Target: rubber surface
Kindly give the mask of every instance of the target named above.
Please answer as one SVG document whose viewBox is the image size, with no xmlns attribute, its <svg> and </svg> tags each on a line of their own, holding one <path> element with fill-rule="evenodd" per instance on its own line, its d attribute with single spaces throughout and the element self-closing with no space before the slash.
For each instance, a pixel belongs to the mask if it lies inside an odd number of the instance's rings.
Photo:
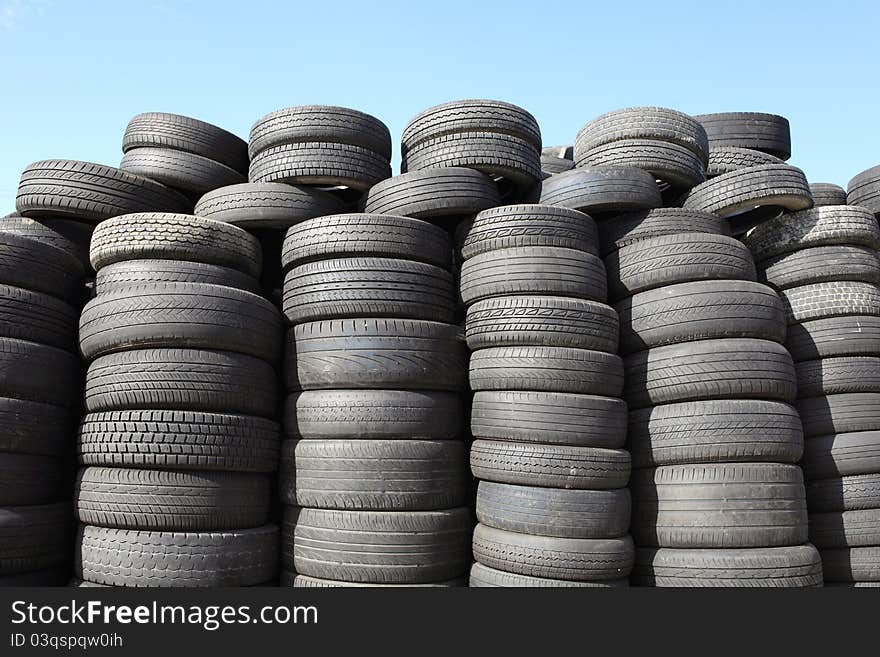
<svg viewBox="0 0 880 657">
<path fill-rule="evenodd" d="M 640 169 L 632 168 L 579 168 L 547 178 L 542 185 L 540 202 L 544 204 L 557 205 L 590 213 L 617 212 L 643 210 L 660 207 L 662 203 L 660 192 L 652 175 Z"/>
<path fill-rule="evenodd" d="M 499 205 L 501 201 L 497 186 L 491 178 L 479 171 L 467 168 L 445 168 L 411 172 L 390 178 L 373 186 L 363 200 L 364 212 L 426 218 L 472 215 L 489 208 Z"/>
</svg>

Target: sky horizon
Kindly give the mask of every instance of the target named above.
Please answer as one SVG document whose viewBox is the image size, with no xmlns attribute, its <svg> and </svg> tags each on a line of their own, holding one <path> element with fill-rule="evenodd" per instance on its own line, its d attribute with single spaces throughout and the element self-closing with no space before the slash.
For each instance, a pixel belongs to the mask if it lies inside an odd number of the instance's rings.
<svg viewBox="0 0 880 657">
<path fill-rule="evenodd" d="M 880 130 L 876 128 L 878 54 L 873 44 L 880 8 L 869 2 L 844 3 L 834 8 L 820 2 L 682 2 L 671 4 L 642 2 L 597 6 L 585 2 L 455 1 L 419 5 L 395 0 L 370 5 L 342 0 L 329 4 L 181 0 L 77 3 L 58 0 L 0 0 L 0 69 L 8 94 L 0 109 L 0 216 L 14 210 L 15 193 L 22 169 L 32 161 L 54 158 L 75 159 L 119 166 L 122 136 L 129 118 L 143 111 L 164 111 L 195 117 L 225 128 L 246 140 L 251 125 L 266 113 L 284 107 L 307 104 L 342 105 L 370 113 L 389 125 L 395 150 L 392 170 L 399 172 L 399 137 L 406 122 L 421 110 L 441 102 L 465 98 L 491 98 L 514 103 L 536 115 L 546 145 L 572 143 L 578 130 L 596 115 L 623 107 L 658 105 L 696 114 L 725 111 L 761 111 L 784 115 L 792 125 L 792 164 L 802 168 L 811 182 L 831 182 L 844 186 L 856 173 L 880 163 Z"/>
</svg>

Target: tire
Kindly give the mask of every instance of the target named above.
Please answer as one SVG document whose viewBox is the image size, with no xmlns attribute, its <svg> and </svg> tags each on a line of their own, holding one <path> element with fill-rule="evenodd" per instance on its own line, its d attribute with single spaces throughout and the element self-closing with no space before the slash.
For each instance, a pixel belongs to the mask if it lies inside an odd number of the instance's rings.
<svg viewBox="0 0 880 657">
<path fill-rule="evenodd" d="M 635 586 L 702 588 L 730 587 L 735 588 L 813 588 L 823 586 L 823 574 L 822 561 L 817 550 L 811 545 L 798 546 L 736 549 L 681 549 L 669 548 L 636 550 L 636 561 L 631 580 Z"/>
<path fill-rule="evenodd" d="M 750 112 L 728 112 L 693 116 L 705 129 L 708 137 L 710 150 L 720 147 L 732 147 L 747 148 L 768 153 L 784 160 L 789 159 L 791 152 L 790 128 L 788 120 L 783 117 L 771 114 Z"/>
<path fill-rule="evenodd" d="M 811 512 L 848 511 L 880 508 L 880 474 L 863 474 L 830 479 L 826 479 L 810 482 L 806 487 L 808 506 Z"/>
<path fill-rule="evenodd" d="M 880 472 L 880 430 L 870 431 L 842 432 L 832 435 L 826 435 L 810 438 L 805 441 L 804 455 L 801 464 L 809 480 L 869 474 Z"/>
<path fill-rule="evenodd" d="M 849 181 L 847 188 L 847 204 L 851 206 L 860 206 L 865 208 L 876 216 L 880 213 L 880 167 L 873 167 L 858 174 Z"/>
<path fill-rule="evenodd" d="M 412 172 L 393 177 L 374 185 L 364 197 L 364 212 L 372 214 L 383 214 L 414 217 L 424 219 L 472 215 L 501 203 L 498 189 L 494 181 L 482 172 L 467 168 L 447 168 Z"/>
<path fill-rule="evenodd" d="M 209 587 L 213 588 L 245 586 L 262 584 L 276 577 L 278 569 L 278 528 L 272 524 L 257 528 L 237 530 L 192 532 L 150 531 L 81 526 L 75 544 L 75 573 L 84 580 L 113 586 L 136 587 Z"/>
<path fill-rule="evenodd" d="M 632 540 L 629 536 L 611 539 L 581 539 L 535 536 L 501 530 L 477 524 L 473 537 L 473 552 L 475 560 L 481 565 L 509 573 L 534 577 L 572 581 L 617 581 L 628 576 L 633 567 L 634 551 Z"/>
<path fill-rule="evenodd" d="M 147 409 L 237 413 L 273 418 L 277 410 L 277 375 L 270 364 L 256 357 L 231 352 L 188 349 L 141 349 L 104 355 L 94 360 L 86 372 L 85 407 L 88 412 Z"/>
<path fill-rule="evenodd" d="M 181 151 L 164 148 L 136 148 L 125 153 L 120 164 L 121 170 L 151 179 L 197 198 L 208 192 L 222 187 L 247 182 L 247 176 L 231 168 L 213 160 L 197 155 Z"/>
<path fill-rule="evenodd" d="M 131 260 L 119 262 L 104 267 L 97 273 L 94 284 L 97 296 L 120 291 L 131 286 L 168 283 L 190 283 L 228 286 L 259 295 L 262 287 L 257 279 L 232 268 L 195 262 L 172 260 Z"/>
<path fill-rule="evenodd" d="M 219 188 L 208 192 L 200 198 L 193 211 L 194 215 L 231 224 L 246 229 L 263 229 L 284 230 L 302 221 L 316 217 L 336 214 L 345 211 L 345 205 L 332 194 L 303 186 L 295 186 L 278 183 L 243 183 Z"/>
<path fill-rule="evenodd" d="M 864 315 L 849 315 L 808 321 L 789 325 L 785 345 L 795 361 L 800 361 L 839 356 L 880 356 L 880 317 Z"/>
<path fill-rule="evenodd" d="M 371 150 L 390 161 L 392 153 L 390 132 L 385 124 L 371 115 L 351 109 L 336 106 L 304 105 L 277 110 L 259 119 L 251 128 L 248 152 L 251 159 L 261 152 L 273 147 L 286 144 L 300 144 L 306 142 L 328 142 L 355 145 Z"/>
<path fill-rule="evenodd" d="M 70 569 L 69 565 L 60 565 L 54 567 L 11 575 L 4 575 L 0 576 L 0 587 L 58 587 L 65 586 L 70 580 Z"/>
<path fill-rule="evenodd" d="M 451 440 L 461 437 L 464 422 L 461 397 L 457 393 L 443 392 L 393 390 L 316 390 L 289 395 L 285 402 L 283 425 L 287 436 L 292 439 L 326 440 L 343 439 L 386 440 L 397 439 L 430 440 Z"/>
<path fill-rule="evenodd" d="M 804 398 L 845 393 L 880 393 L 880 357 L 839 357 L 798 363 L 796 367 L 799 397 Z"/>
<path fill-rule="evenodd" d="M 467 587 L 467 579 L 459 578 L 442 582 L 434 582 L 422 584 L 381 584 L 346 582 L 316 578 L 293 574 L 286 571 L 282 573 L 281 586 L 291 586 L 295 588 L 408 588 L 440 588 Z M 289 580 L 285 581 L 285 575 L 289 576 Z"/>
<path fill-rule="evenodd" d="M 571 249 L 540 247 L 520 247 L 487 252 L 466 260 L 461 268 L 460 287 L 461 298 L 466 305 L 494 297 L 527 294 L 566 296 L 604 302 L 607 296 L 607 285 L 604 265 L 596 256 Z"/>
<path fill-rule="evenodd" d="M 807 540 L 807 509 L 801 470 L 797 465 L 766 463 L 714 464 L 668 466 L 634 471 L 631 482 L 633 501 L 632 534 L 639 545 L 674 548 L 726 548 L 777 547 L 804 544 Z"/>
<path fill-rule="evenodd" d="M 270 496 L 270 480 L 267 475 L 226 472 L 205 472 L 146 470 L 119 468 L 87 467 L 79 471 L 74 490 L 74 505 L 77 518 L 82 524 L 122 529 L 138 529 L 154 531 L 210 531 L 251 528 L 264 525 L 268 521 Z"/>
<path fill-rule="evenodd" d="M 288 543 L 293 533 L 295 572 L 317 578 L 366 583 L 416 584 L 447 580 L 461 576 L 466 572 L 470 562 L 469 545 L 472 526 L 471 512 L 466 507 L 438 511 L 337 511 L 314 509 L 301 509 L 296 520 L 295 528 L 291 527 L 291 515 L 285 514 L 284 542 Z M 290 569 L 291 563 L 285 562 L 283 567 Z"/>
<path fill-rule="evenodd" d="M 60 406 L 17 399 L 0 397 L 0 424 L 3 428 L 0 438 L 0 452 L 14 454 L 25 454 L 56 457 L 64 456 L 69 452 L 73 423 L 70 411 Z"/>
<path fill-rule="evenodd" d="M 638 293 L 615 305 L 621 324 L 620 352 L 624 354 L 667 345 L 711 339 L 756 338 L 782 343 L 785 339 L 786 327 L 783 305 L 777 294 L 767 286 L 749 281 L 712 280 L 676 284 Z"/>
<path fill-rule="evenodd" d="M 773 258 L 764 262 L 759 269 L 759 279 L 781 290 L 806 285 L 839 281 L 862 282 L 880 285 L 880 257 L 875 250 L 858 246 L 825 246 L 805 249 Z"/>
<path fill-rule="evenodd" d="M 523 295 L 498 297 L 476 302 L 468 308 L 466 322 L 466 340 L 471 351 L 491 347 L 533 346 L 570 347 L 617 353 L 619 324 L 617 313 L 610 307 L 598 302 L 564 297 Z"/>
<path fill-rule="evenodd" d="M 680 208 L 658 208 L 650 210 L 628 213 L 611 217 L 599 224 L 599 233 L 602 256 L 607 258 L 616 250 L 632 246 L 642 241 L 662 237 L 680 236 L 684 233 L 700 233 L 706 235 L 720 236 L 728 234 L 728 226 L 724 220 L 708 213 Z"/>
<path fill-rule="evenodd" d="M 149 285 L 132 286 L 96 297 L 86 305 L 80 319 L 80 349 L 84 358 L 90 361 L 99 356 L 123 350 L 151 348 L 198 348 L 230 351 L 255 356 L 271 362 L 276 361 L 281 348 L 281 321 L 278 311 L 271 303 L 259 296 L 229 287 L 187 283 L 158 283 Z"/>
<path fill-rule="evenodd" d="M 620 395 L 623 387 L 623 369 L 620 358 L 613 354 L 582 349 L 555 347 L 497 347 L 478 350 L 471 355 L 470 368 L 470 385 L 472 391 L 503 390 L 574 393 L 615 397 Z"/>
<path fill-rule="evenodd" d="M 466 468 L 466 449 L 460 441 L 332 439 L 328 440 L 302 440 L 297 443 L 295 455 L 296 504 L 308 508 L 389 511 L 414 511 L 453 508 L 465 504 L 470 483 Z"/>
<path fill-rule="evenodd" d="M 826 436 L 843 433 L 880 431 L 880 418 L 878 402 L 880 394 L 873 392 L 852 392 L 802 398 L 796 404 L 804 424 L 806 437 Z"/>
<path fill-rule="evenodd" d="M 320 260 L 348 257 L 372 257 L 393 258 L 421 262 L 447 268 L 451 263 L 451 246 L 449 238 L 444 230 L 419 219 L 375 214 L 342 214 L 326 217 L 321 217 L 301 222 L 287 231 L 282 249 L 281 261 L 285 272 L 293 267 Z"/>
<path fill-rule="evenodd" d="M 840 281 L 801 286 L 782 291 L 780 295 L 784 304 L 788 323 L 791 324 L 848 315 L 880 315 L 880 287 L 868 283 Z"/>
<path fill-rule="evenodd" d="M 708 212 L 727 218 L 765 206 L 780 207 L 789 211 L 797 211 L 811 208 L 813 203 L 805 176 L 801 170 L 786 164 L 771 164 L 736 170 L 716 177 L 693 188 L 684 200 L 683 207 Z"/>
<path fill-rule="evenodd" d="M 301 388 L 305 390 L 335 389 L 460 390 L 466 386 L 468 361 L 465 345 L 455 325 L 420 320 L 352 319 L 299 324 L 288 333 L 285 373 L 288 389 Z"/>
<path fill-rule="evenodd" d="M 280 429 L 277 423 L 266 419 L 240 415 L 183 411 L 149 410 L 136 410 L 86 414 L 78 431 L 77 450 L 80 464 L 86 466 L 125 467 L 178 470 L 216 470 L 234 472 L 273 472 L 277 466 L 280 443 Z"/>
<path fill-rule="evenodd" d="M 262 259 L 259 241 L 244 230 L 226 223 L 189 215 L 143 213 L 118 217 L 101 223 L 94 231 L 90 249 L 91 263 L 96 270 L 121 261 L 148 259 L 177 260 L 203 263 L 233 268 L 258 279 L 262 268 Z"/>
<path fill-rule="evenodd" d="M 828 548 L 845 548 L 868 547 L 880 545 L 880 508 L 849 511 L 818 513 L 810 513 L 809 521 L 810 531 L 810 541 L 821 550 Z"/>
<path fill-rule="evenodd" d="M 759 151 L 745 148 L 729 147 L 717 147 L 710 150 L 708 165 L 706 171 L 706 177 L 710 179 L 728 173 L 742 169 L 769 164 L 783 164 L 784 160 L 769 154 Z"/>
<path fill-rule="evenodd" d="M 831 206 L 845 206 L 847 203 L 847 195 L 846 190 L 836 184 L 826 183 L 810 183 L 810 190 L 814 200 L 814 207 Z"/>
<path fill-rule="evenodd" d="M 474 393 L 471 416 L 471 432 L 475 437 L 500 441 L 616 449 L 624 446 L 626 431 L 626 405 L 621 399 L 578 394 L 529 391 L 484 391 Z"/>
<path fill-rule="evenodd" d="M 69 501 L 53 504 L 0 507 L 0 575 L 14 575 L 53 567 L 64 563 L 70 559 L 70 544 L 73 517 Z"/>
<path fill-rule="evenodd" d="M 615 588 L 628 586 L 628 581 L 624 579 L 592 582 L 585 582 L 529 576 L 506 572 L 485 566 L 479 563 L 474 563 L 471 568 L 469 582 L 469 587 L 473 588 L 494 587 L 521 588 Z"/>
<path fill-rule="evenodd" d="M 20 340 L 27 340 L 73 351 L 76 343 L 75 338 L 79 312 L 73 306 L 50 295 L 7 285 L 0 283 L 0 338 L 12 338 Z"/>
<path fill-rule="evenodd" d="M 579 168 L 550 177 L 543 182 L 540 200 L 542 204 L 556 205 L 589 213 L 600 213 L 644 210 L 661 207 L 662 200 L 659 189 L 652 175 L 640 169 L 632 168 Z"/>
<path fill-rule="evenodd" d="M 873 546 L 871 547 L 864 547 L 823 550 L 821 554 L 824 574 L 826 581 L 839 582 L 868 583 L 875 585 L 880 585 L 880 547 Z"/>
<path fill-rule="evenodd" d="M 389 258 L 364 258 L 333 259 L 299 265 L 289 270 L 285 276 L 282 309 L 287 321 L 292 324 L 323 320 L 373 317 L 415 319 L 452 323 L 455 318 L 455 294 L 453 276 L 446 270 L 430 264 Z"/>
<path fill-rule="evenodd" d="M 515 105 L 495 100 L 462 100 L 448 102 L 428 108 L 417 115 L 405 126 L 401 138 L 404 153 L 414 146 L 434 138 L 452 133 L 483 131 L 518 137 L 530 143 L 538 151 L 542 146 L 540 129 L 536 120 L 529 112 Z"/>
<path fill-rule="evenodd" d="M 750 252 L 736 239 L 724 236 L 693 233 L 687 233 L 646 239 L 623 247 L 607 256 L 605 261 L 612 298 L 619 299 L 664 286 L 695 281 L 720 279 L 750 281 L 756 280 L 755 266 Z"/>
<path fill-rule="evenodd" d="M 564 158 L 546 155 L 542 153 L 540 160 L 542 178 L 544 178 L 573 169 L 575 165 L 571 159 Z"/>
<path fill-rule="evenodd" d="M 543 146 L 541 149 L 541 156 L 550 156 L 571 161 L 573 161 L 573 157 L 574 147 L 571 145 L 566 145 L 562 146 Z"/>
<path fill-rule="evenodd" d="M 67 407 L 71 407 L 78 403 L 78 398 L 82 388 L 80 363 L 78 358 L 70 352 L 54 347 L 33 342 L 10 338 L 0 338 L 0 396 Z"/>
<path fill-rule="evenodd" d="M 733 339 L 715 339 L 665 346 L 628 355 L 624 361 L 626 381 L 624 396 L 632 409 L 667 403 L 716 399 L 762 399 L 792 402 L 796 395 L 796 379 L 793 362 L 787 351 L 780 345 L 771 341 L 746 338 Z"/>
<path fill-rule="evenodd" d="M 193 205 L 183 194 L 150 179 L 117 169 L 97 164 L 68 160 L 45 160 L 29 164 L 23 172 L 16 199 L 16 209 L 25 216 L 46 217 L 68 217 L 96 223 L 120 215 L 143 212 L 188 212 Z"/>
<path fill-rule="evenodd" d="M 787 253 L 817 246 L 863 246 L 876 251 L 880 246 L 880 228 L 872 214 L 864 208 L 857 207 L 835 206 L 831 207 L 817 207 L 799 212 L 784 215 L 760 224 L 742 238 L 759 262 Z"/>
<path fill-rule="evenodd" d="M 795 409 L 790 404 L 760 400 L 709 400 L 660 405 L 631 411 L 629 415 L 628 444 L 634 468 L 643 468 L 655 466 L 734 462 L 763 462 L 798 463 L 804 451 L 804 437 L 800 419 Z"/>
<path fill-rule="evenodd" d="M 42 243 L 64 251 L 75 258 L 86 267 L 90 267 L 88 256 L 89 245 L 94 226 L 85 222 L 66 219 L 27 218 L 16 214 L 0 218 L 0 232 L 16 234 Z"/>
<path fill-rule="evenodd" d="M 246 175 L 248 166 L 247 144 L 237 136 L 209 123 L 181 115 L 157 112 L 137 114 L 127 125 L 123 138 L 123 152 L 126 153 L 134 149 L 149 148 L 172 149 L 194 154 L 217 162 Z"/>
<path fill-rule="evenodd" d="M 697 154 L 687 147 L 673 143 L 649 139 L 627 139 L 609 143 L 591 148 L 577 155 L 576 164 L 580 167 L 635 167 L 649 172 L 664 185 L 675 190 L 686 191 L 706 180 L 704 163 Z"/>
<path fill-rule="evenodd" d="M 339 143 L 314 141 L 274 146 L 261 151 L 252 158 L 249 171 L 249 183 L 280 183 L 336 187 L 346 187 L 359 192 L 365 192 L 373 185 L 392 176 L 389 160 L 373 151 L 358 146 Z"/>
<path fill-rule="evenodd" d="M 30 238 L 7 232 L 0 232 L 0 281 L 7 285 L 51 295 L 71 304 L 76 303 L 82 298 L 84 273 L 83 266 L 77 259 L 61 250 Z"/>
<path fill-rule="evenodd" d="M 63 460 L 51 457 L 26 454 L 16 454 L 0 453 L 0 507 L 9 507 L 21 505 L 46 504 L 54 502 L 65 497 L 66 489 L 63 473 L 66 464 Z"/>
</svg>

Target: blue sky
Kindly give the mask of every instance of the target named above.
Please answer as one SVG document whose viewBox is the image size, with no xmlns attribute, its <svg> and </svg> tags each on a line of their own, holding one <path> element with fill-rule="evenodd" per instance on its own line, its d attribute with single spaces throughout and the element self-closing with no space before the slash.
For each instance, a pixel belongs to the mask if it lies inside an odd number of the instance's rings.
<svg viewBox="0 0 880 657">
<path fill-rule="evenodd" d="M 263 114 L 282 107 L 301 104 L 335 104 L 357 108 L 379 117 L 390 127 L 395 143 L 409 118 L 430 105 L 458 98 L 497 98 L 521 105 L 538 117 L 546 145 L 571 142 L 581 125 L 602 112 L 626 106 L 661 105 L 692 113 L 719 111 L 769 111 L 787 116 L 792 123 L 793 163 L 803 168 L 811 181 L 845 184 L 852 175 L 880 162 L 880 60 L 876 43 L 880 9 L 875 2 L 772 2 L 768 0 L 658 2 L 471 0 L 359 2 L 344 0 L 299 2 L 168 0 L 124 1 L 0 0 L 0 85 L 5 91 L 0 107 L 0 214 L 12 210 L 20 171 L 30 161 L 56 156 L 119 165 L 123 130 L 130 116 L 143 111 L 172 111 L 215 123 L 245 138 L 252 123 Z"/>
</svg>

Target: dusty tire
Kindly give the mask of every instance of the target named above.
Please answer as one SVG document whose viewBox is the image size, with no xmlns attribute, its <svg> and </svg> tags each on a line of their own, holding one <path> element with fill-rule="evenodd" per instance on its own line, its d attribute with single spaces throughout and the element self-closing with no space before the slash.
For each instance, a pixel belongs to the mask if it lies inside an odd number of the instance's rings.
<svg viewBox="0 0 880 657">
<path fill-rule="evenodd" d="M 543 182 L 540 200 L 542 204 L 556 205 L 589 213 L 621 212 L 643 210 L 660 207 L 662 200 L 659 189 L 652 175 L 640 169 L 632 168 L 578 168 L 551 177 Z"/>
<path fill-rule="evenodd" d="M 337 187 L 346 187 L 357 192 L 365 192 L 373 185 L 391 176 L 391 169 L 388 159 L 371 150 L 359 146 L 339 143 L 311 141 L 307 142 L 274 146 L 261 151 L 252 158 L 249 171 L 249 183 L 284 183 L 298 185 Z"/>
<path fill-rule="evenodd" d="M 30 341 L 68 350 L 74 351 L 78 310 L 73 306 L 51 295 L 6 285 L 0 283 L 0 338 L 10 338 Z"/>
<path fill-rule="evenodd" d="M 806 437 L 826 436 L 856 432 L 871 432 L 880 430 L 880 415 L 878 415 L 878 394 L 870 392 L 855 392 L 802 398 L 797 401 L 796 405 L 804 423 Z"/>
<path fill-rule="evenodd" d="M 789 324 L 800 323 L 835 317 L 858 315 L 880 315 L 880 287 L 868 283 L 841 281 L 811 284 L 783 290 L 780 295 L 786 309 L 786 318 Z"/>
<path fill-rule="evenodd" d="M 732 147 L 717 147 L 710 150 L 706 174 L 707 178 L 712 178 L 741 169 L 768 164 L 783 164 L 783 160 L 775 156 L 752 149 Z"/>
<path fill-rule="evenodd" d="M 590 582 L 586 582 L 538 577 L 506 572 L 489 567 L 479 563 L 474 563 L 471 568 L 468 586 L 472 588 L 497 587 L 514 588 L 606 588 L 615 587 L 627 587 L 629 582 L 625 579 Z"/>
<path fill-rule="evenodd" d="M 873 249 L 857 246 L 823 246 L 805 249 L 773 258 L 763 262 L 759 268 L 759 279 L 779 289 L 786 289 L 810 284 L 840 281 L 863 282 L 880 285 L 880 255 Z"/>
<path fill-rule="evenodd" d="M 594 147 L 579 153 L 576 157 L 576 164 L 580 167 L 634 167 L 647 171 L 660 181 L 662 185 L 673 190 L 686 191 L 706 180 L 704 164 L 700 157 L 687 147 L 673 143 L 649 139 L 625 139 Z"/>
<path fill-rule="evenodd" d="M 810 188 L 814 201 L 814 207 L 847 205 L 847 195 L 846 190 L 836 184 L 828 183 L 811 183 Z"/>
<path fill-rule="evenodd" d="M 256 294 L 261 294 L 260 284 L 257 279 L 232 268 L 195 262 L 168 260 L 130 260 L 115 263 L 102 268 L 97 273 L 95 280 L 96 295 L 114 292 L 129 286 L 162 283 L 191 283 L 228 286 Z"/>
<path fill-rule="evenodd" d="M 880 393 L 880 357 L 838 357 L 811 361 L 802 361 L 795 366 L 798 379 L 798 395 L 802 398 L 849 393 Z"/>
<path fill-rule="evenodd" d="M 0 218 L 0 232 L 17 234 L 22 237 L 29 238 L 64 251 L 75 258 L 85 266 L 90 267 L 88 260 L 88 252 L 91 235 L 95 226 L 85 222 L 67 219 L 37 218 L 28 218 L 16 214 Z"/>
<path fill-rule="evenodd" d="M 55 247 L 12 233 L 0 232 L 0 281 L 7 285 L 52 295 L 69 303 L 78 302 L 82 297 L 82 288 L 84 276 L 83 265 L 74 257 Z"/>
<path fill-rule="evenodd" d="M 808 479 L 818 479 L 869 474 L 880 472 L 880 430 L 844 432 L 831 435 L 826 435 L 810 438 L 805 441 L 804 455 L 801 464 Z"/>
<path fill-rule="evenodd" d="M 789 211 L 797 211 L 811 208 L 813 203 L 805 176 L 801 170 L 786 164 L 771 164 L 736 170 L 716 177 L 692 189 L 683 203 L 684 208 L 710 212 L 719 216 L 729 218 L 757 207 L 770 206 L 783 208 Z"/>
<path fill-rule="evenodd" d="M 499 205 L 501 201 L 497 187 L 493 180 L 480 171 L 467 168 L 446 168 L 411 172 L 387 179 L 373 186 L 366 195 L 363 202 L 365 213 L 417 217 L 422 219 L 472 215 L 489 208 Z"/>
<path fill-rule="evenodd" d="M 736 147 L 752 149 L 772 154 L 786 161 L 790 156 L 791 150 L 790 128 L 788 120 L 783 117 L 766 113 L 746 112 L 729 112 L 693 116 L 704 128 L 708 137 L 710 149 L 717 147 Z"/>
<path fill-rule="evenodd" d="M 851 206 L 862 206 L 875 215 L 880 214 L 880 167 L 873 167 L 858 174 L 849 181 L 847 188 L 847 204 Z"/>
<path fill-rule="evenodd" d="M 828 548 L 846 548 L 880 546 L 880 508 L 875 508 L 840 512 L 810 513 L 809 521 L 810 531 L 810 541 L 821 550 Z"/>
<path fill-rule="evenodd" d="M 880 316 L 858 315 L 847 315 L 809 321 L 789 325 L 785 345 L 795 361 L 800 361 L 839 356 L 880 356 Z"/>
<path fill-rule="evenodd" d="M 880 547 L 879 546 L 863 547 L 823 550 L 821 553 L 824 575 L 827 582 L 866 583 L 876 586 L 880 586 Z"/>
<path fill-rule="evenodd" d="M 599 224 L 599 233 L 602 255 L 606 258 L 615 251 L 632 246 L 644 240 L 665 237 L 677 236 L 686 233 L 697 233 L 716 236 L 727 235 L 728 229 L 726 222 L 720 218 L 708 213 L 680 208 L 658 208 L 637 212 L 627 213 L 611 217 Z"/>
<path fill-rule="evenodd" d="M 809 482 L 806 488 L 807 501 L 811 512 L 849 511 L 880 508 L 880 474 L 863 474 L 830 479 L 826 479 Z"/>
</svg>

